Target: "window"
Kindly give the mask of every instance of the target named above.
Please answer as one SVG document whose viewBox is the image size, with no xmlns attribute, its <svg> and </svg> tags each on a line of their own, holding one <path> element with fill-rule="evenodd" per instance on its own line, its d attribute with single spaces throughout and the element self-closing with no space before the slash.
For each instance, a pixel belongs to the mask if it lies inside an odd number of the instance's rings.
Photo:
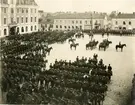
<svg viewBox="0 0 135 105">
<path fill-rule="evenodd" d="M 36 24 L 35 26 L 35 32 L 37 29 Z"/>
<path fill-rule="evenodd" d="M 131 21 L 129 21 L 129 25 L 131 25 Z"/>
<path fill-rule="evenodd" d="M 126 25 L 125 21 L 123 21 L 123 25 Z"/>
<path fill-rule="evenodd" d="M 82 26 L 80 26 L 80 29 L 82 29 Z"/>
<path fill-rule="evenodd" d="M 91 19 L 90 24 L 92 24 L 92 20 Z"/>
<path fill-rule="evenodd" d="M 19 7 L 17 10 L 17 13 L 19 13 Z"/>
<path fill-rule="evenodd" d="M 33 19 L 31 16 L 31 21 L 32 23 Z"/>
<path fill-rule="evenodd" d="M 14 9 L 12 7 L 11 9 L 11 13 L 14 13 Z"/>
<path fill-rule="evenodd" d="M 4 24 L 7 24 L 7 20 L 8 19 L 4 18 Z"/>
<path fill-rule="evenodd" d="M 26 9 L 26 13 L 28 13 L 28 9 Z"/>
<path fill-rule="evenodd" d="M 62 28 L 61 24 L 60 27 L 61 28 Z"/>
<path fill-rule="evenodd" d="M 76 29 L 78 29 L 78 26 L 76 26 Z"/>
<path fill-rule="evenodd" d="M 85 21 L 85 24 L 87 24 L 87 21 Z"/>
<path fill-rule="evenodd" d="M 58 28 L 58 25 L 56 25 L 56 28 Z"/>
<path fill-rule="evenodd" d="M 117 25 L 118 23 L 116 20 L 115 24 Z"/>
<path fill-rule="evenodd" d="M 33 31 L 33 26 L 31 26 L 31 31 Z"/>
<path fill-rule="evenodd" d="M 11 23 L 13 23 L 13 18 L 11 18 Z"/>
<path fill-rule="evenodd" d="M 22 13 L 24 13 L 24 9 L 22 9 Z"/>
<path fill-rule="evenodd" d="M 4 8 L 4 13 L 8 12 L 7 11 L 7 8 Z"/>
<path fill-rule="evenodd" d="M 26 16 L 26 24 L 28 22 L 28 18 Z"/>
<path fill-rule="evenodd" d="M 23 24 L 23 17 L 21 19 Z"/>
<path fill-rule="evenodd" d="M 72 24 L 74 24 L 74 21 L 72 21 Z"/>
<path fill-rule="evenodd" d="M 19 34 L 19 28 L 18 26 L 17 31 Z"/>
<path fill-rule="evenodd" d="M 79 21 L 76 21 L 76 25 L 78 22 Z"/>
<path fill-rule="evenodd" d="M 82 24 L 82 21 L 80 21 L 80 24 Z"/>
<path fill-rule="evenodd" d="M 64 26 L 66 30 L 66 28 L 68 27 Z"/>
<path fill-rule="evenodd" d="M 71 27 L 74 29 L 74 26 Z"/>
<path fill-rule="evenodd" d="M 28 27 L 26 25 L 26 33 L 28 31 Z"/>
<path fill-rule="evenodd" d="M 37 12 L 35 8 L 35 14 Z"/>
<path fill-rule="evenodd" d="M 24 32 L 24 28 L 22 26 L 21 31 L 22 32 Z"/>
<path fill-rule="evenodd" d="M 35 23 L 37 19 L 35 16 Z"/>
<path fill-rule="evenodd" d="M 70 29 L 70 26 L 67 27 Z"/>
<path fill-rule="evenodd" d="M 4 29 L 4 35 L 7 35 L 7 29 Z"/>
<path fill-rule="evenodd" d="M 19 17 L 17 17 L 17 23 L 19 23 Z"/>
</svg>

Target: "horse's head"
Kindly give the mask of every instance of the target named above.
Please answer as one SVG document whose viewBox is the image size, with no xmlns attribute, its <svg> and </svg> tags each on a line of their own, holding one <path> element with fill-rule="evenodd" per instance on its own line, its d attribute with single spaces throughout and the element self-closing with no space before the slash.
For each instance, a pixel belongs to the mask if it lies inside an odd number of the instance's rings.
<svg viewBox="0 0 135 105">
<path fill-rule="evenodd" d="M 126 44 L 124 44 L 122 45 L 126 47 Z"/>
<path fill-rule="evenodd" d="M 80 43 L 76 43 L 77 47 L 79 44 Z"/>
<path fill-rule="evenodd" d="M 53 49 L 51 46 L 50 49 Z"/>
<path fill-rule="evenodd" d="M 109 41 L 110 44 L 112 44 L 112 41 Z"/>
</svg>

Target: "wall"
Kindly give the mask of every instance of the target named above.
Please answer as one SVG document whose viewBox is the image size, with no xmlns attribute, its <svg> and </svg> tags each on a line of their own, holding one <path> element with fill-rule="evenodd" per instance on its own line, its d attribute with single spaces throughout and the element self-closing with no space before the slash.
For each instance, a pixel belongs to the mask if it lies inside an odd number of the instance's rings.
<svg viewBox="0 0 135 105">
<path fill-rule="evenodd" d="M 80 28 L 80 25 L 84 31 L 86 29 L 91 29 L 91 19 L 54 19 L 53 30 L 69 30 L 67 29 L 72 30 L 76 28 L 76 26 Z M 101 24 L 101 27 L 99 28 L 104 28 L 104 19 L 93 19 L 92 22 L 92 28 L 95 28 L 95 23 L 96 21 Z M 58 25 L 58 28 L 56 28 L 56 25 Z M 60 24 L 62 27 L 63 28 L 60 28 Z M 67 28 L 65 28 L 66 25 Z M 74 24 L 73 22 L 74 20 Z M 71 28 L 68 28 L 69 27 Z"/>
<path fill-rule="evenodd" d="M 126 27 L 126 29 L 132 28 L 131 29 L 135 28 L 135 19 L 112 19 L 112 28 L 115 29 L 115 27 L 120 27 L 118 26 Z M 126 25 L 123 25 L 123 21 L 125 21 Z M 118 24 L 116 26 L 116 22 L 117 20 Z M 129 25 L 129 22 L 131 22 L 131 25 Z"/>
</svg>

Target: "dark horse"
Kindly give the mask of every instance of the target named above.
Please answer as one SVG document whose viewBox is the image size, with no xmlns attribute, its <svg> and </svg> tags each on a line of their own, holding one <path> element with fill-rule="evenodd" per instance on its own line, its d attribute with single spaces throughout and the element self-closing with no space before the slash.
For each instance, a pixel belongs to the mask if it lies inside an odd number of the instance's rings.
<svg viewBox="0 0 135 105">
<path fill-rule="evenodd" d="M 54 48 L 51 47 L 44 50 L 48 53 L 49 56 L 51 50 Z"/>
<path fill-rule="evenodd" d="M 97 46 L 98 42 L 99 41 L 94 41 L 96 42 L 90 42 L 87 44 L 86 45 L 86 50 L 90 48 L 91 48 L 91 50 L 95 47 Z"/>
<path fill-rule="evenodd" d="M 104 50 L 105 51 L 107 47 L 107 45 L 103 43 L 100 43 L 99 46 L 99 51 L 102 47 Z"/>
<path fill-rule="evenodd" d="M 81 38 L 80 37 L 84 38 L 84 34 L 82 33 L 78 33 L 74 36 L 77 38 Z"/>
<path fill-rule="evenodd" d="M 77 44 L 70 44 L 70 48 L 71 50 L 73 46 L 74 47 L 76 51 L 76 47 L 79 46 L 79 43 L 75 43 Z"/>
<path fill-rule="evenodd" d="M 120 48 L 122 53 L 123 49 L 123 47 L 126 47 L 126 44 L 122 44 L 120 45 L 116 45 L 116 50 L 117 52 L 118 48 Z"/>
</svg>

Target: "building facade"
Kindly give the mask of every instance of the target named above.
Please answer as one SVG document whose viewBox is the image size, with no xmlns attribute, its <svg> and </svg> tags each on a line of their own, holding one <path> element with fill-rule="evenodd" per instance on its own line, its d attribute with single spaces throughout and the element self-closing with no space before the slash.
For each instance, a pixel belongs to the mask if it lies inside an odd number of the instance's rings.
<svg viewBox="0 0 135 105">
<path fill-rule="evenodd" d="M 117 30 L 123 29 L 126 30 L 130 30 L 135 29 L 135 13 L 131 14 L 126 14 L 118 13 L 120 14 L 116 14 L 118 15 L 112 18 L 112 29 Z"/>
<path fill-rule="evenodd" d="M 16 33 L 22 34 L 34 32 L 38 31 L 38 7 L 35 1 L 33 0 L 0 0 L 0 17 L 1 15 L 0 22 L 0 37 L 3 37 L 8 35 L 12 33 L 12 34 L 18 32 Z"/>
<path fill-rule="evenodd" d="M 86 13 L 71 13 L 69 14 L 60 14 L 54 17 L 53 31 L 54 30 L 72 30 L 77 29 L 84 30 L 99 29 L 106 28 L 107 20 L 106 15 L 104 14 L 100 14 L 92 13 L 94 14 Z"/>
</svg>

